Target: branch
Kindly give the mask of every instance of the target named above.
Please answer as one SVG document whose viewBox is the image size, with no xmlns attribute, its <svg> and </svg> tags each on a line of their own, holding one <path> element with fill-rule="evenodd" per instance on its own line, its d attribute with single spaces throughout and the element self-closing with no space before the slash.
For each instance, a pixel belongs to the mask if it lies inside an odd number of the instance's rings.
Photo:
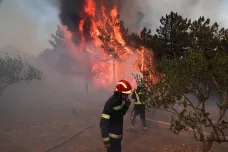
<svg viewBox="0 0 228 152">
<path fill-rule="evenodd" d="M 218 129 L 221 133 L 223 138 L 222 140 L 225 142 L 228 142 L 228 138 L 227 140 L 226 137 L 222 129 L 218 128 Z M 221 139 L 218 140 L 221 141 Z"/>
<path fill-rule="evenodd" d="M 189 123 L 188 119 L 184 116 L 181 117 L 178 111 L 172 107 L 170 107 L 176 114 L 180 120 L 184 121 L 186 123 L 191 127 L 194 132 L 194 136 L 197 141 L 204 141 L 204 133 L 203 132 L 199 127 L 197 123 L 194 123 L 194 126 L 190 121 Z M 196 133 L 194 128 L 196 128 L 197 131 L 200 136 L 199 139 L 196 135 Z M 186 119 L 181 118 L 183 117 Z"/>
<path fill-rule="evenodd" d="M 225 114 L 227 109 L 227 107 L 222 107 L 224 108 L 220 111 L 220 115 L 215 125 L 214 126 L 211 121 L 211 124 L 214 130 L 211 134 L 210 140 L 213 140 L 213 139 L 214 135 L 214 133 L 216 133 L 217 139 L 214 139 L 214 142 L 215 141 L 219 143 L 221 142 L 221 140 L 219 134 L 218 136 L 217 129 L 221 132 L 223 136 L 223 140 L 224 142 L 228 142 L 228 139 L 226 139 L 226 135 L 225 137 L 223 130 L 222 132 L 222 128 L 218 128 L 221 126 L 221 121 Z M 227 101 L 225 101 L 224 102 L 227 106 Z M 227 100 L 226 98 L 225 100 Z"/>
<path fill-rule="evenodd" d="M 183 92 L 182 93 L 182 94 L 187 101 L 189 102 L 191 107 L 195 109 L 196 109 L 196 108 L 193 103 L 189 100 Z"/>
<path fill-rule="evenodd" d="M 18 82 L 21 80 L 16 81 L 14 80 L 12 81 L 11 81 L 7 84 L 2 87 L 1 86 L 0 93 L 0 97 L 2 95 L 4 91 L 8 86 Z"/>
<path fill-rule="evenodd" d="M 218 139 L 219 139 L 219 135 L 216 128 L 218 128 L 213 124 L 212 120 L 209 120 L 211 119 L 207 116 L 205 116 L 207 120 L 208 120 L 210 124 L 213 129 L 213 130 L 215 133 Z"/>
<path fill-rule="evenodd" d="M 208 116 L 204 115 L 204 113 L 205 111 L 205 106 L 202 107 L 204 107 L 203 111 L 204 111 L 203 113 L 202 111 L 198 110 L 205 116 L 203 117 L 207 117 L 206 118 L 210 124 L 214 131 L 218 139 L 219 137 L 219 135 L 216 128 L 213 123 L 211 119 L 210 121 L 210 118 Z M 193 103 L 188 99 L 184 93 L 181 94 L 186 98 L 184 99 L 187 99 L 190 104 L 192 108 L 194 108 L 196 115 L 197 113 L 199 105 L 200 107 L 200 102 L 197 103 L 199 104 L 195 107 Z M 199 85 L 196 85 L 197 89 L 199 92 L 199 94 L 201 94 L 200 90 L 198 86 Z M 197 121 L 196 124 L 198 123 Z M 204 101 L 203 102 L 204 104 Z"/>
</svg>

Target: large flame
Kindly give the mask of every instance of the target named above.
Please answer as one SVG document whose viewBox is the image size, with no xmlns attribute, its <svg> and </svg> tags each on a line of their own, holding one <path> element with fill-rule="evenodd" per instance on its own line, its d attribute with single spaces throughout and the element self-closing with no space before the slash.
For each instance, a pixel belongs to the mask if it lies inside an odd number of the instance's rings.
<svg viewBox="0 0 228 152">
<path fill-rule="evenodd" d="M 86 22 L 86 18 L 83 18 L 80 22 L 78 32 L 79 30 L 80 43 L 77 47 L 72 41 L 72 33 L 66 30 L 66 27 L 63 27 L 65 35 L 65 39 L 67 40 L 68 46 L 72 51 L 73 55 L 79 60 L 83 60 L 81 55 L 86 52 L 92 56 L 92 63 L 93 83 L 98 84 L 102 86 L 107 86 L 107 84 L 111 84 L 121 79 L 125 79 L 130 81 L 135 88 L 135 82 L 132 72 L 136 71 L 140 72 L 141 70 L 145 69 L 145 60 L 144 55 L 150 52 L 143 47 L 139 49 L 133 49 L 128 46 L 122 35 L 119 23 L 119 19 L 117 18 L 118 12 L 118 6 L 115 6 L 108 12 L 104 5 L 101 4 L 101 11 L 99 12 L 96 11 L 97 6 L 94 0 L 84 0 L 84 12 L 90 19 L 89 35 L 92 39 L 91 43 L 86 42 L 86 37 L 84 33 L 84 26 Z M 111 47 L 112 53 L 108 53 L 104 46 L 108 46 L 109 50 Z M 108 38 L 108 41 L 101 41 L 100 36 Z M 139 64 L 141 65 L 141 69 L 139 69 Z M 118 58 L 114 57 L 118 55 Z"/>
</svg>

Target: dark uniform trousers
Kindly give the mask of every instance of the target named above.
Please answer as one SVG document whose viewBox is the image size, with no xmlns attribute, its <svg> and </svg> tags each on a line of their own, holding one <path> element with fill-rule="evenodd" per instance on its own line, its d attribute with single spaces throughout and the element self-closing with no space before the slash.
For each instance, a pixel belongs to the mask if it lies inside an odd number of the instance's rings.
<svg viewBox="0 0 228 152">
<path fill-rule="evenodd" d="M 137 90 L 134 91 L 132 95 L 132 99 L 134 99 L 135 100 L 134 105 L 133 112 L 132 110 L 131 117 L 131 126 L 134 127 L 135 123 L 136 116 L 139 115 L 140 115 L 141 120 L 142 124 L 142 125 L 144 128 L 147 127 L 145 115 L 146 105 L 142 102 L 144 97 L 143 93 L 141 91 L 140 87 L 137 87 Z"/>
<path fill-rule="evenodd" d="M 132 111 L 131 116 L 131 126 L 134 126 L 135 125 L 136 117 L 137 116 L 139 115 L 141 120 L 142 125 L 143 127 L 147 127 L 145 113 L 145 109 L 141 108 L 143 109 L 138 110 L 134 108 Z"/>
<path fill-rule="evenodd" d="M 115 139 L 111 138 L 110 141 L 110 146 L 107 150 L 107 152 L 121 152 L 122 150 L 121 149 L 121 145 L 122 139 Z"/>
</svg>

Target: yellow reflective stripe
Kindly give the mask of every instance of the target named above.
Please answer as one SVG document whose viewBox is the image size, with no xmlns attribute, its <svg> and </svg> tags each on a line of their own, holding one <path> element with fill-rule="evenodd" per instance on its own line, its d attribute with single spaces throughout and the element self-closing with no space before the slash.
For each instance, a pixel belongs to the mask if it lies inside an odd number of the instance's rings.
<svg viewBox="0 0 228 152">
<path fill-rule="evenodd" d="M 122 135 L 120 135 L 109 133 L 109 135 L 111 138 L 120 139 L 122 138 Z"/>
<path fill-rule="evenodd" d="M 106 142 L 110 140 L 110 139 L 111 138 L 107 137 L 102 139 L 104 140 L 102 141 Z"/>
<path fill-rule="evenodd" d="M 134 104 L 139 105 L 144 103 L 135 102 Z"/>
<path fill-rule="evenodd" d="M 106 119 L 110 119 L 110 115 L 104 114 L 103 113 L 101 117 Z"/>
<path fill-rule="evenodd" d="M 131 94 L 132 92 L 132 90 L 128 90 L 130 91 L 122 91 L 123 94 Z"/>
<path fill-rule="evenodd" d="M 122 101 L 121 105 L 120 105 L 113 107 L 113 110 L 119 110 L 123 108 L 125 104 L 125 101 Z"/>
<path fill-rule="evenodd" d="M 127 89 L 127 88 L 126 84 L 122 82 L 118 82 L 117 85 L 120 84 L 126 89 Z"/>
<path fill-rule="evenodd" d="M 135 92 L 136 97 L 137 101 L 137 102 L 134 103 L 136 104 L 144 104 L 142 103 L 141 103 L 140 99 L 136 91 Z"/>
<path fill-rule="evenodd" d="M 117 106 L 113 107 L 113 110 L 120 110 L 121 108 L 121 106 Z"/>
</svg>

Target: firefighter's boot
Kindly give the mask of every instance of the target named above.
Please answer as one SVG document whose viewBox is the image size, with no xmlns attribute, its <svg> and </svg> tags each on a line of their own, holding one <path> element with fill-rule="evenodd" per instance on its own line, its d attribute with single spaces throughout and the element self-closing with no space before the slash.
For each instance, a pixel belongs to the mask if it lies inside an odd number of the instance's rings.
<svg viewBox="0 0 228 152">
<path fill-rule="evenodd" d="M 145 134 L 148 130 L 148 128 L 147 127 L 143 127 L 143 131 Z"/>
</svg>

